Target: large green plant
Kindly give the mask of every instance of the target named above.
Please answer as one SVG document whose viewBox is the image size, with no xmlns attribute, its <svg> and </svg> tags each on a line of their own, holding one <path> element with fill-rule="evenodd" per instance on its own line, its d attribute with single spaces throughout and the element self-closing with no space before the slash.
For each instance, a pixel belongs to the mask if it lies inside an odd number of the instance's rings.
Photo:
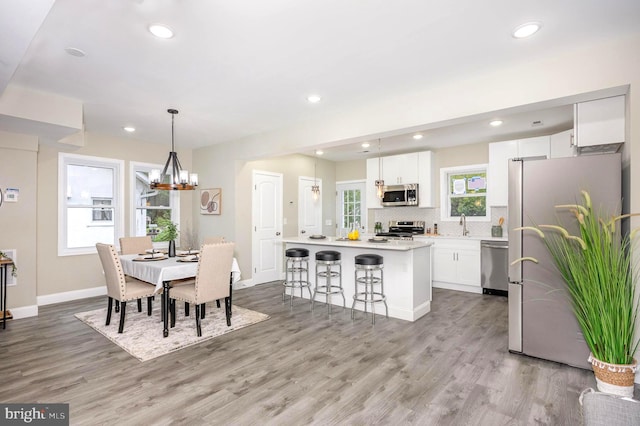
<svg viewBox="0 0 640 426">
<path fill-rule="evenodd" d="M 633 342 L 638 305 L 634 300 L 634 288 L 630 249 L 635 231 L 629 234 L 622 235 L 619 222 L 632 214 L 605 217 L 594 214 L 590 197 L 586 191 L 581 191 L 584 199 L 583 204 L 554 206 L 558 209 L 570 209 L 579 225 L 579 235 L 571 235 L 564 227 L 556 225 L 542 225 L 519 228 L 536 231 L 543 240 L 564 280 L 572 303 L 573 311 L 579 323 L 588 346 L 595 358 L 612 364 L 631 364 L 637 347 Z"/>
</svg>

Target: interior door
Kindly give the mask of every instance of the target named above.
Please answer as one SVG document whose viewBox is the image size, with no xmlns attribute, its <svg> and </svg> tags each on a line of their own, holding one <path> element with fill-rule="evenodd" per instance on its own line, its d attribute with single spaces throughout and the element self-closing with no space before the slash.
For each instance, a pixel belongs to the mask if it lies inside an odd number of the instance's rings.
<svg viewBox="0 0 640 426">
<path fill-rule="evenodd" d="M 253 230 L 252 247 L 253 284 L 258 284 L 281 279 L 282 260 L 283 252 L 281 241 L 282 237 L 282 192 L 283 178 L 282 174 L 257 171 L 253 171 L 252 223 Z"/>
<path fill-rule="evenodd" d="M 306 177 L 299 177 L 298 188 L 298 235 L 302 236 L 319 235 L 323 234 L 322 229 L 322 196 L 320 195 L 316 201 L 313 197 L 312 186 L 316 183 L 320 188 L 320 194 L 322 194 L 322 183 L 321 179 L 310 178 Z"/>
</svg>

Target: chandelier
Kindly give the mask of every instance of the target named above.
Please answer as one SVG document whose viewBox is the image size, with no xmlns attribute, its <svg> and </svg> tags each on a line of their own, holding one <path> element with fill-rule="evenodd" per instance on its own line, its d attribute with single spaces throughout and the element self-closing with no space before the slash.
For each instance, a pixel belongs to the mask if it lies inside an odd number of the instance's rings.
<svg viewBox="0 0 640 426">
<path fill-rule="evenodd" d="M 178 114 L 178 110 L 174 109 L 169 109 L 166 111 L 172 115 L 171 140 L 171 151 L 162 171 L 155 169 L 151 170 L 149 175 L 150 185 L 151 189 L 168 190 L 194 190 L 198 185 L 198 175 L 194 172 L 190 176 L 188 171 L 182 168 L 175 149 L 174 136 L 174 119 L 176 114 Z"/>
</svg>

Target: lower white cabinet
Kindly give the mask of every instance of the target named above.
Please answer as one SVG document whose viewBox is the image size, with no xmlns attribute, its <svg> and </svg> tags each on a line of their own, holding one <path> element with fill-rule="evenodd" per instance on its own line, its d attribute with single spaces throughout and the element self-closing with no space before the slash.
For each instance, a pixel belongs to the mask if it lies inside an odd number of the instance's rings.
<svg viewBox="0 0 640 426">
<path fill-rule="evenodd" d="M 436 238 L 434 242 L 433 251 L 433 286 L 436 287 L 480 293 L 481 287 L 480 240 L 475 240 Z"/>
</svg>

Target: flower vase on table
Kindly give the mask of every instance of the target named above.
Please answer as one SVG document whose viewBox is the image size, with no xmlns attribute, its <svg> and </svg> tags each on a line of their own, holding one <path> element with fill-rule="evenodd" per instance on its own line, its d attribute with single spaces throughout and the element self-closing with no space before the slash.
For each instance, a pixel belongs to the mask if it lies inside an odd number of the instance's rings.
<svg viewBox="0 0 640 426">
<path fill-rule="evenodd" d="M 168 256 L 171 257 L 176 257 L 176 251 L 175 240 L 170 240 L 169 243 L 168 252 Z"/>
</svg>

